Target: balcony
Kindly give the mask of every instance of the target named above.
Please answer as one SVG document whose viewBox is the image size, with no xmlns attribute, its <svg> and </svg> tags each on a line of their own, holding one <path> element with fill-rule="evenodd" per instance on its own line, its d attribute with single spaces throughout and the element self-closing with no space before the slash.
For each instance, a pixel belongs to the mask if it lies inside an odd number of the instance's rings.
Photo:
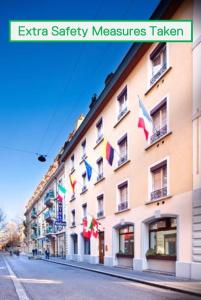
<svg viewBox="0 0 201 300">
<path fill-rule="evenodd" d="M 31 239 L 34 240 L 38 239 L 37 238 L 37 234 L 36 233 L 32 233 L 31 235 Z"/>
<path fill-rule="evenodd" d="M 44 219 L 47 221 L 45 222 L 52 223 L 54 221 L 55 217 L 55 211 L 48 209 L 50 210 L 47 210 L 44 214 Z"/>
<path fill-rule="evenodd" d="M 118 204 L 118 212 L 128 209 L 128 201 L 124 201 L 126 202 L 120 202 L 122 203 Z"/>
<path fill-rule="evenodd" d="M 127 154 L 123 156 L 119 159 L 118 163 L 118 167 L 125 163 L 126 162 L 128 158 L 127 159 Z"/>
<path fill-rule="evenodd" d="M 167 196 L 167 187 L 164 187 L 164 188 L 154 191 L 151 193 L 151 200 L 156 200 Z"/>
<path fill-rule="evenodd" d="M 166 125 L 161 128 L 162 129 L 156 130 L 156 131 L 151 137 L 150 141 L 152 142 L 150 143 L 153 143 L 159 139 L 167 133 L 167 125 Z"/>
<path fill-rule="evenodd" d="M 52 226 L 48 226 L 45 231 L 45 235 L 50 235 L 55 233 L 54 227 Z"/>
<path fill-rule="evenodd" d="M 104 211 L 103 210 L 99 210 L 101 211 L 97 212 L 97 219 L 102 218 L 104 215 Z"/>
<path fill-rule="evenodd" d="M 123 108 L 119 113 L 117 119 L 119 120 L 125 115 L 127 111 L 127 107 Z"/>
<path fill-rule="evenodd" d="M 55 195 L 54 196 L 54 192 L 55 191 L 51 190 L 45 195 L 44 202 L 44 203 L 47 207 L 51 207 L 54 203 Z"/>
<path fill-rule="evenodd" d="M 97 182 L 101 180 L 102 178 L 103 180 L 103 173 L 99 173 L 101 174 L 98 174 L 97 178 Z"/>
<path fill-rule="evenodd" d="M 166 70 L 167 68 L 167 63 L 164 63 L 164 64 L 158 72 L 154 75 L 153 76 L 150 81 L 150 85 L 153 85 L 161 76 Z"/>
<path fill-rule="evenodd" d="M 36 229 L 37 227 L 37 223 L 35 222 L 34 221 L 31 225 L 32 230 L 33 229 Z"/>
<path fill-rule="evenodd" d="M 35 209 L 32 209 L 31 216 L 32 219 L 35 219 L 37 217 L 37 213 Z"/>
<path fill-rule="evenodd" d="M 100 140 L 101 142 L 103 138 L 103 134 L 99 134 L 98 138 L 97 136 L 96 144 L 100 143 Z"/>
</svg>

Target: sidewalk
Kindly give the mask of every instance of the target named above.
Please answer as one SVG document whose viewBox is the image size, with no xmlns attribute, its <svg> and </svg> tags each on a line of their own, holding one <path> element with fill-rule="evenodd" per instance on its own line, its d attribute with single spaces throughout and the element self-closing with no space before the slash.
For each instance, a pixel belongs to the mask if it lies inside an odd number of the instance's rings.
<svg viewBox="0 0 201 300">
<path fill-rule="evenodd" d="M 83 262 L 69 261 L 59 258 L 52 257 L 48 260 L 41 258 L 41 259 L 48 262 L 60 264 L 72 267 L 86 270 L 94 272 L 123 279 L 145 284 L 165 289 L 167 289 L 192 295 L 199 296 L 201 297 L 201 283 L 200 281 L 177 278 L 174 276 L 163 275 L 150 272 L 146 271 L 143 272 L 114 267 L 108 267 L 103 265 L 95 264 L 91 264 Z"/>
</svg>

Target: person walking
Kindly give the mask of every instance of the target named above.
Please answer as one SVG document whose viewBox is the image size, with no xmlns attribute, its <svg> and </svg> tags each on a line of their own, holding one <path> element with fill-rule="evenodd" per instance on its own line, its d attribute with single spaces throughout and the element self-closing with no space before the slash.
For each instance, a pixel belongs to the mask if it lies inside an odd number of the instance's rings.
<svg viewBox="0 0 201 300">
<path fill-rule="evenodd" d="M 48 259 L 49 259 L 50 251 L 48 245 L 45 251 L 45 258 Z"/>
</svg>

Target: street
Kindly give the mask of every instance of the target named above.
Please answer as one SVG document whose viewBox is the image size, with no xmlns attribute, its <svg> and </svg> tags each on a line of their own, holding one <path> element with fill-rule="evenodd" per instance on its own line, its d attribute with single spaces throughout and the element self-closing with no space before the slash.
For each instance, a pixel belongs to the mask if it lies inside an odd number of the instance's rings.
<svg viewBox="0 0 201 300">
<path fill-rule="evenodd" d="M 13 283 L 12 278 L 16 275 L 16 282 L 19 283 L 27 296 L 27 299 L 38 300 L 51 300 L 60 299 L 58 300 L 99 299 L 113 300 L 120 299 L 140 299 L 159 300 L 172 299 L 183 300 L 188 299 L 195 300 L 201 298 L 154 287 L 153 287 L 116 278 L 92 272 L 69 267 L 38 260 L 30 260 L 25 256 L 18 257 L 16 256 L 10 257 L 8 256 L 4 257 L 0 255 L 0 300 L 24 300 L 26 297 L 18 297 Z M 13 273 L 12 277 L 8 270 L 9 265 Z"/>
</svg>

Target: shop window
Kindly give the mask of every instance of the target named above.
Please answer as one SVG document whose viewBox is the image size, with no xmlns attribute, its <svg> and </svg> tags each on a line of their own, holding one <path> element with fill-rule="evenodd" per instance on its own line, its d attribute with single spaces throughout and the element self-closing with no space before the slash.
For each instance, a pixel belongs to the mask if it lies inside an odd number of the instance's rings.
<svg viewBox="0 0 201 300">
<path fill-rule="evenodd" d="M 78 241 L 77 234 L 75 234 L 72 236 L 73 242 L 73 252 L 74 254 L 78 254 Z"/>
<path fill-rule="evenodd" d="M 90 255 L 90 239 L 84 238 L 84 254 L 86 255 Z"/>
<path fill-rule="evenodd" d="M 167 54 L 166 43 L 160 43 L 154 50 L 151 54 L 150 57 L 152 73 L 152 76 L 150 82 L 151 85 L 155 83 L 161 76 L 165 71 L 167 68 Z"/>
<path fill-rule="evenodd" d="M 153 122 L 153 133 L 151 137 L 151 143 L 155 142 L 156 141 L 167 133 L 167 101 L 165 98 L 159 105 L 151 111 L 151 114 Z"/>
<path fill-rule="evenodd" d="M 164 257 L 164 256 L 175 259 L 176 255 L 176 241 L 177 231 L 176 218 L 165 218 L 152 223 L 149 226 L 149 249 L 147 253 L 147 257 L 155 256 L 160 258 L 160 256 Z"/>
<path fill-rule="evenodd" d="M 119 229 L 119 254 L 127 255 L 132 256 L 134 256 L 134 226 L 126 226 Z"/>
<path fill-rule="evenodd" d="M 167 196 L 167 159 L 159 164 L 151 168 L 152 184 L 151 200 L 156 200 L 161 198 Z"/>
<path fill-rule="evenodd" d="M 118 103 L 118 120 L 122 118 L 126 113 L 128 108 L 127 107 L 127 87 L 125 87 L 122 92 L 118 95 L 117 99 Z"/>
</svg>

